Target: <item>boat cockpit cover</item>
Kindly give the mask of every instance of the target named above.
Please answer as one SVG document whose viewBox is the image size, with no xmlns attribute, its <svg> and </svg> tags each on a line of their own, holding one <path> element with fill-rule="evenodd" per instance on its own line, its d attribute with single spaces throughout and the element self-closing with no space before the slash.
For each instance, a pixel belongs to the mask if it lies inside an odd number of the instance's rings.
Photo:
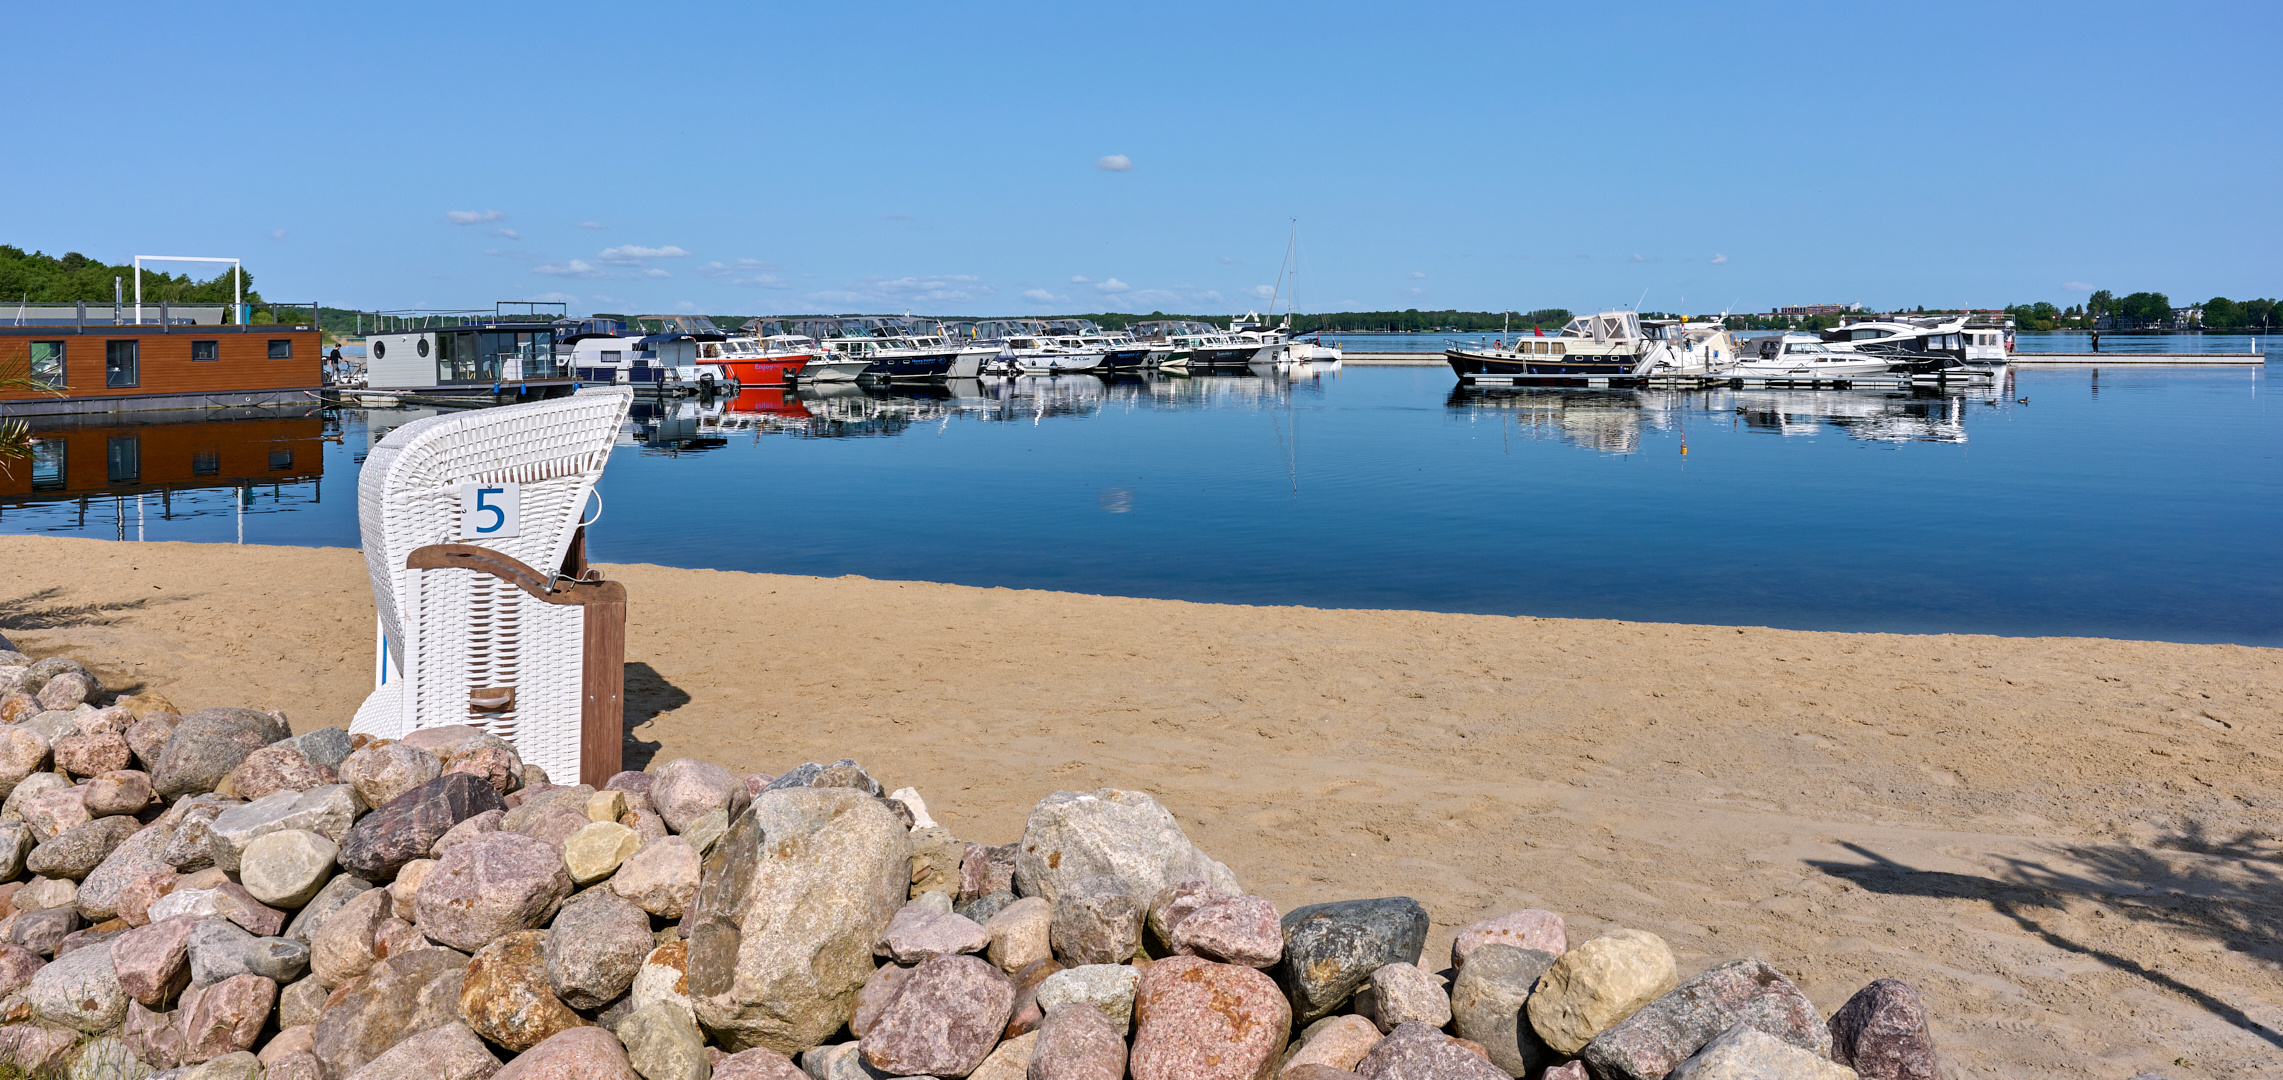
<svg viewBox="0 0 2283 1080">
<path fill-rule="evenodd" d="M 1643 337 L 1637 313 L 1628 311 L 1610 311 L 1573 319 L 1562 331 L 1562 336 L 1588 338 L 1598 343 L 1639 339 Z"/>
</svg>

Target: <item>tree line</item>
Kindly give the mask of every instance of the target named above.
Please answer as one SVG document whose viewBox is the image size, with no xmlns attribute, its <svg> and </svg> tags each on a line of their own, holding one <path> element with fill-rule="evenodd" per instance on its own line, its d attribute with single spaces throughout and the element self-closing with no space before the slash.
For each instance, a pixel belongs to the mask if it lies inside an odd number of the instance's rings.
<svg viewBox="0 0 2283 1080">
<path fill-rule="evenodd" d="M 10 303 L 85 303 L 107 305 L 113 300 L 115 278 L 129 303 L 135 295 L 135 268 L 130 264 L 109 264 L 74 251 L 59 257 L 0 243 L 0 307 Z M 146 305 L 162 302 L 180 303 L 229 304 L 233 299 L 232 271 L 224 269 L 207 281 L 148 268 L 142 271 L 142 293 Z M 263 302 L 252 285 L 253 274 L 243 273 L 244 301 L 252 305 Z"/>
<path fill-rule="evenodd" d="M 2091 329 L 2107 318 L 2111 327 L 2122 329 L 2173 327 L 2219 330 L 2259 330 L 2263 332 L 2278 323 L 2275 298 L 2238 301 L 2218 296 L 2192 307 L 2201 311 L 2190 315 L 2188 325 L 2177 326 L 2174 304 L 2166 294 L 2150 291 L 2134 292 L 2121 297 L 2106 289 L 2093 292 L 2085 304 L 2062 307 L 2046 302 L 2008 306 L 2005 311 L 2014 317 L 2017 330 Z"/>
</svg>

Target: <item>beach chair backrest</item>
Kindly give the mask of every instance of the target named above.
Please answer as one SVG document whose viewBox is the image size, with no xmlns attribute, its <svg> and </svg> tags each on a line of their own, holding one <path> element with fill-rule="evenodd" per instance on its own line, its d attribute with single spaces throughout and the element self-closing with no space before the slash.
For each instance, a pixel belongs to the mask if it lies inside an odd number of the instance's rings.
<svg viewBox="0 0 2283 1080">
<path fill-rule="evenodd" d="M 404 569 L 413 550 L 437 543 L 472 542 L 512 557 L 545 574 L 561 566 L 632 401 L 628 391 L 603 391 L 521 405 L 472 410 L 415 421 L 393 431 L 369 453 L 359 480 L 360 527 L 386 653 L 375 682 L 398 681 L 359 711 L 357 730 L 391 739 L 428 725 L 474 723 L 516 744 L 520 755 L 556 777 L 578 775 L 580 612 L 540 602 L 500 579 L 470 572 Z M 519 536 L 498 538 L 461 535 L 463 484 L 520 485 Z M 509 709 L 470 713 L 470 691 L 513 687 L 516 701 Z"/>
</svg>

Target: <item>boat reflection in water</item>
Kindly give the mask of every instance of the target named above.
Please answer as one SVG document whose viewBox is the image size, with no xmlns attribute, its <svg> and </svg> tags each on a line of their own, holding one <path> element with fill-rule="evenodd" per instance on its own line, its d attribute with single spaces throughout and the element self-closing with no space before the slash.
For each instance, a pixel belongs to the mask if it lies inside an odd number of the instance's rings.
<svg viewBox="0 0 2283 1080">
<path fill-rule="evenodd" d="M 14 531 L 81 531 L 110 522 L 115 539 L 141 538 L 150 523 L 290 510 L 320 502 L 325 443 L 341 439 L 337 415 L 315 408 L 250 407 L 25 418 L 37 441 L 30 461 L 11 462 L 0 473 L 0 515 Z"/>
<path fill-rule="evenodd" d="M 789 388 L 751 388 L 734 394 L 636 400 L 618 445 L 667 456 L 698 453 L 725 446 L 730 438 L 758 439 L 763 433 L 808 438 L 890 437 L 927 425 L 939 426 L 956 417 L 986 421 L 1039 423 L 1054 417 L 1092 417 L 1108 409 L 1195 410 L 1285 408 L 1297 397 L 1322 397 L 1322 379 L 1339 377 L 1337 365 L 1262 365 L 1194 374 L 1145 372 L 1127 374 L 1061 373 L 947 379 L 936 383 L 816 382 Z"/>
<path fill-rule="evenodd" d="M 1640 450 L 1643 434 L 1721 423 L 1788 436 L 1811 435 L 1829 428 L 1864 441 L 1966 443 L 1965 417 L 1970 408 L 1996 405 L 1981 393 L 1924 389 L 1897 391 L 1699 389 L 1695 390 L 1516 388 L 1461 385 L 1450 391 L 1445 404 L 1455 418 L 1473 420 L 1496 416 L 1513 427 L 1511 434 L 1522 438 L 1556 440 L 1601 453 L 1630 454 Z"/>
</svg>

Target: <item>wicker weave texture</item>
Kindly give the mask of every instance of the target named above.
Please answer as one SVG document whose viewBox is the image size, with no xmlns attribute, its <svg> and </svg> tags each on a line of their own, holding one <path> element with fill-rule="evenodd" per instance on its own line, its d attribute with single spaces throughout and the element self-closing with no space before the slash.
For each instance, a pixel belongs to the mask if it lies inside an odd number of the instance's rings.
<svg viewBox="0 0 2283 1080">
<path fill-rule="evenodd" d="M 461 541 L 459 488 L 462 484 L 512 482 L 522 485 L 519 537 L 469 539 L 547 573 L 560 566 L 631 403 L 631 394 L 612 392 L 467 412 L 418 420 L 391 433 L 369 453 L 359 483 L 360 524 L 381 627 L 397 669 L 358 712 L 352 730 L 392 739 L 422 727 L 472 722 L 513 743 L 523 759 L 557 777 L 578 775 L 583 624 L 581 608 L 547 604 L 490 575 L 461 571 L 402 570 L 411 551 L 429 544 Z M 489 688 L 514 688 L 515 705 L 496 712 L 470 713 L 469 692 Z"/>
</svg>

